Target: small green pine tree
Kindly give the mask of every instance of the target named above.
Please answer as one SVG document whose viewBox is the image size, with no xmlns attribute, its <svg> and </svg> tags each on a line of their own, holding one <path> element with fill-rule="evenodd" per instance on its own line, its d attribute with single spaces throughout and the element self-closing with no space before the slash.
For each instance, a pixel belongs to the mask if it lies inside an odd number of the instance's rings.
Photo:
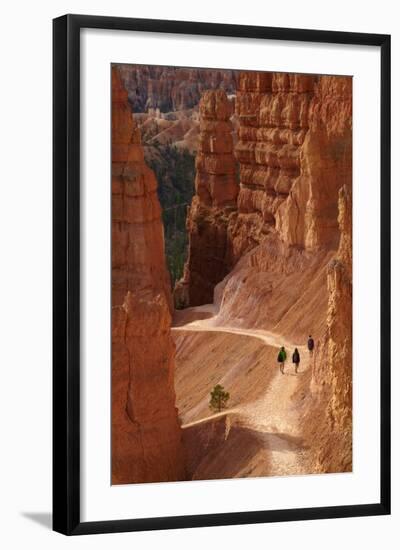
<svg viewBox="0 0 400 550">
<path fill-rule="evenodd" d="M 217 384 L 214 388 L 210 393 L 211 398 L 210 399 L 209 408 L 215 412 L 219 412 L 226 407 L 228 401 L 230 396 L 229 392 L 224 391 L 223 385 Z"/>
</svg>

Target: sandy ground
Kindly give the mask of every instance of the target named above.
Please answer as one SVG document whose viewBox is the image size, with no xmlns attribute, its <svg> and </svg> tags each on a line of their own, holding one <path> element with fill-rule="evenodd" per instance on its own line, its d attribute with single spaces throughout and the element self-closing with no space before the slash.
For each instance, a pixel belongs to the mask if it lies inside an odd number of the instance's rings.
<svg viewBox="0 0 400 550">
<path fill-rule="evenodd" d="M 304 344 L 289 341 L 278 334 L 259 329 L 238 328 L 229 326 L 215 326 L 215 310 L 213 305 L 199 307 L 197 320 L 195 307 L 186 312 L 187 324 L 181 317 L 173 331 L 177 344 L 177 401 L 183 424 L 185 438 L 191 453 L 190 461 L 194 480 L 221 477 L 271 476 L 309 473 L 307 465 L 307 451 L 302 440 L 298 414 L 301 403 L 296 392 L 309 367 L 308 352 Z M 229 407 L 220 413 L 212 414 L 208 407 L 209 391 L 214 383 L 221 383 L 231 392 Z M 184 402 L 187 393 L 189 376 L 199 380 L 197 400 Z M 285 375 L 280 373 L 276 360 L 280 345 L 285 345 L 288 357 L 285 367 Z M 302 359 L 299 371 L 296 375 L 290 356 L 296 346 L 299 350 Z"/>
</svg>

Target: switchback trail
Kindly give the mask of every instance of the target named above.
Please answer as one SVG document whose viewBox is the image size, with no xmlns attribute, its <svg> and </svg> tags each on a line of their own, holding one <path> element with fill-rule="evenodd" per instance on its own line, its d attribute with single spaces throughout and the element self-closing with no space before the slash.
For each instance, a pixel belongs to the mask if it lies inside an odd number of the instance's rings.
<svg viewBox="0 0 400 550">
<path fill-rule="evenodd" d="M 267 475 L 274 476 L 307 473 L 306 464 L 306 450 L 302 441 L 298 415 L 298 405 L 292 398 L 302 378 L 309 367 L 309 358 L 306 346 L 290 342 L 281 335 L 266 330 L 240 328 L 229 326 L 215 326 L 215 316 L 206 319 L 196 320 L 172 329 L 174 331 L 197 332 L 220 332 L 241 335 L 260 340 L 266 345 L 278 348 L 282 345 L 286 347 L 288 356 L 285 367 L 285 374 L 282 375 L 277 364 L 275 374 L 261 397 L 252 402 L 226 409 L 220 413 L 214 414 L 183 425 L 183 429 L 205 423 L 220 416 L 226 416 L 226 438 L 228 437 L 231 425 L 239 426 L 252 431 L 262 443 L 265 448 L 268 470 Z M 291 361 L 291 353 L 296 346 L 299 350 L 301 358 L 299 373 L 295 374 L 293 365 Z M 207 306 L 202 306 L 199 313 L 205 310 Z M 191 308 L 195 314 L 196 308 Z"/>
</svg>

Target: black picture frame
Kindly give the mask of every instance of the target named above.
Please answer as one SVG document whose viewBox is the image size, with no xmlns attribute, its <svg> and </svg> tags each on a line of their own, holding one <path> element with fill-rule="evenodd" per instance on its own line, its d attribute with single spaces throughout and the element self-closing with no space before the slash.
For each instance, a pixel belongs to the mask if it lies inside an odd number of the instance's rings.
<svg viewBox="0 0 400 550">
<path fill-rule="evenodd" d="M 390 36 L 386 35 L 207 23 L 78 15 L 67 15 L 53 19 L 53 295 L 53 530 L 67 535 L 71 535 L 257 523 L 379 515 L 390 514 Z M 213 514 L 90 522 L 81 522 L 80 517 L 80 31 L 85 28 L 107 29 L 244 38 L 251 38 L 369 46 L 379 46 L 381 53 L 381 169 L 380 173 L 381 225 L 380 243 L 381 247 L 381 352 L 380 391 L 381 407 L 380 476 L 381 490 L 380 501 L 368 504 L 279 510 Z"/>
</svg>

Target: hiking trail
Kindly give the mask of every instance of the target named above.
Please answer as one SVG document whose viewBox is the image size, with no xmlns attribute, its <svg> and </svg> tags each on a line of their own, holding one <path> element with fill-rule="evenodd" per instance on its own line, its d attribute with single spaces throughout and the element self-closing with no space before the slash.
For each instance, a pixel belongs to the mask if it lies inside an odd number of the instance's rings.
<svg viewBox="0 0 400 550">
<path fill-rule="evenodd" d="M 226 429 L 225 440 L 229 435 L 231 424 L 249 430 L 256 435 L 264 448 L 268 465 L 268 471 L 266 475 L 273 476 L 307 473 L 306 462 L 307 451 L 302 440 L 298 414 L 298 404 L 291 398 L 299 385 L 301 379 L 309 368 L 310 363 L 307 346 L 288 341 L 284 336 L 266 330 L 258 329 L 216 325 L 215 308 L 212 304 L 204 306 L 190 308 L 192 319 L 196 314 L 196 310 L 200 313 L 209 312 L 212 316 L 205 319 L 196 319 L 180 326 L 174 327 L 172 331 L 199 332 L 218 332 L 241 335 L 260 340 L 266 345 L 277 348 L 277 353 L 282 344 L 287 349 L 288 355 L 285 365 L 285 374 L 281 374 L 277 363 L 275 363 L 276 371 L 262 396 L 250 403 L 239 404 L 234 407 L 225 409 L 219 413 L 213 414 L 183 425 L 183 429 L 202 424 L 222 416 L 226 415 Z M 291 361 L 291 353 L 297 347 L 302 357 L 298 374 L 294 374 L 294 366 Z"/>
</svg>

